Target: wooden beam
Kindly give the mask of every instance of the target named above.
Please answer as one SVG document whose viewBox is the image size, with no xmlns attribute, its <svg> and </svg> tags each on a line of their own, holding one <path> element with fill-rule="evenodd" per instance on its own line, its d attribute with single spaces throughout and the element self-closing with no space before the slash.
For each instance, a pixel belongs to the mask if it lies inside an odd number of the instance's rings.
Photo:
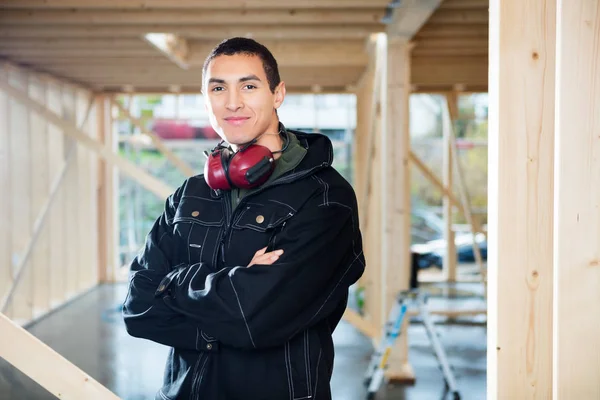
<svg viewBox="0 0 600 400">
<path fill-rule="evenodd" d="M 0 313 L 0 330 L 4 338 L 0 342 L 0 356 L 55 396 L 59 398 L 70 399 L 110 400 L 119 400 L 117 396 L 69 361 L 30 333 L 13 322 L 5 315 Z"/>
<path fill-rule="evenodd" d="M 411 266 L 410 234 L 411 214 L 409 157 L 410 153 L 409 110 L 410 80 L 410 57 L 411 45 L 406 38 L 395 36 L 388 36 L 388 51 L 386 73 L 386 86 L 387 109 L 382 117 L 386 124 L 380 143 L 383 154 L 382 167 L 383 207 L 382 268 L 383 272 L 382 281 L 386 286 L 382 293 L 384 297 L 384 309 L 387 315 L 399 292 L 408 290 Z M 388 376 L 392 381 L 413 382 L 415 378 L 413 369 L 409 363 L 407 334 L 402 334 L 394 347 L 389 363 Z"/>
<path fill-rule="evenodd" d="M 453 214 L 452 201 L 448 195 L 444 195 L 443 200 L 443 210 L 444 228 L 443 237 L 446 243 L 446 250 L 444 254 L 443 265 L 444 272 L 449 282 L 456 282 L 456 277 L 457 255 L 455 241 L 455 233 L 453 229 Z M 453 124 L 459 115 L 450 113 L 450 119 L 443 118 L 443 185 L 449 192 L 453 193 L 453 156 L 451 135 L 452 127 L 448 124 Z M 455 93 L 446 97 L 450 109 L 457 105 L 458 98 Z M 464 213 L 464 207 L 461 208 Z"/>
<path fill-rule="evenodd" d="M 163 143 L 163 141 L 153 132 L 147 129 L 141 121 L 141 120 L 135 117 L 117 101 L 113 97 L 111 100 L 113 106 L 117 107 L 120 113 L 133 125 L 139 129 L 141 133 L 150 137 L 155 147 L 187 178 L 196 175 L 196 173 L 188 163 L 179 157 Z"/>
<path fill-rule="evenodd" d="M 371 339 L 377 338 L 380 334 L 379 329 L 370 322 L 366 320 L 353 310 L 349 308 L 347 308 L 343 316 L 344 320 L 352 325 L 360 332 L 367 337 Z"/>
<path fill-rule="evenodd" d="M 415 36 L 416 39 L 431 38 L 470 38 L 474 37 L 479 38 L 488 38 L 488 26 L 483 24 L 462 24 L 458 25 L 454 24 L 425 24 L 418 32 Z"/>
<path fill-rule="evenodd" d="M 10 38 L 4 37 L 0 39 L 0 51 L 4 51 L 15 48 L 26 49 L 40 49 L 49 48 L 57 50 L 66 49 L 110 49 L 115 48 L 128 49 L 151 48 L 147 42 L 141 38 L 117 38 L 113 37 L 97 38 L 81 38 L 77 37 L 61 38 L 34 37 L 22 38 Z"/>
<path fill-rule="evenodd" d="M 364 40 L 348 40 L 326 41 L 320 40 L 318 41 L 267 41 L 262 43 L 272 52 L 277 61 L 279 66 L 310 67 L 318 67 L 325 66 L 329 67 L 344 66 L 354 66 L 365 67 L 369 61 L 366 53 Z M 193 40 L 189 42 L 191 55 L 188 61 L 190 66 L 201 67 L 209 53 L 217 43 Z"/>
<path fill-rule="evenodd" d="M 246 10 L 238 9 L 216 10 L 158 10 L 154 9 L 142 10 L 101 10 L 97 11 L 85 10 L 76 12 L 61 10 L 28 10 L 16 9 L 4 10 L 0 15 L 0 25 L 28 25 L 51 24 L 78 25 L 103 25 L 110 24 L 119 25 L 156 24 L 156 30 L 160 30 L 160 25 L 185 24 L 220 25 L 252 24 L 267 25 L 306 24 L 310 25 L 325 24 L 370 24 L 379 22 L 384 14 L 384 9 L 380 7 L 357 9 L 318 10 L 314 9 L 284 10 Z"/>
<path fill-rule="evenodd" d="M 4 80 L 0 80 L 0 88 L 9 94 L 12 98 L 25 105 L 31 110 L 35 111 L 46 118 L 51 123 L 63 129 L 64 133 L 78 140 L 78 143 L 85 146 L 96 153 L 121 170 L 129 175 L 149 190 L 161 198 L 166 198 L 175 190 L 161 181 L 127 160 L 114 154 L 104 146 L 81 131 L 29 97 L 28 95 L 13 87 Z"/>
<path fill-rule="evenodd" d="M 99 24 L 83 26 L 79 25 L 66 25 L 60 24 L 31 26 L 27 25 L 10 26 L 6 25 L 0 25 L 0 37 L 5 38 L 115 38 L 123 39 L 128 38 L 139 38 L 148 33 L 152 32 L 177 34 L 191 39 L 218 40 L 229 37 L 251 37 L 257 40 L 294 39 L 330 40 L 335 39 L 364 39 L 374 32 L 384 31 L 384 25 L 378 22 L 373 23 L 345 25 L 285 25 L 279 26 L 238 24 L 232 25 L 163 24 L 159 26 L 151 24 L 121 25 L 106 24 L 106 25 Z"/>
<path fill-rule="evenodd" d="M 553 265 L 554 161 L 555 85 L 555 34 L 556 2 L 543 0 L 490 0 L 490 71 L 489 104 L 488 262 L 489 282 L 488 312 L 487 399 L 552 399 L 552 365 L 557 356 L 553 354 L 553 284 L 555 273 Z M 581 85 L 574 76 L 568 82 L 576 96 L 567 100 L 572 101 L 580 97 L 590 111 L 590 98 L 586 97 L 585 89 L 593 90 L 592 80 Z M 573 314 L 568 318 L 574 330 L 585 328 L 572 318 Z M 589 309 L 589 317 L 594 312 L 590 304 L 577 303 Z M 589 281 L 579 280 L 578 285 L 589 285 Z M 576 369 L 576 364 L 569 363 L 568 368 Z M 574 46 L 577 41 L 569 40 L 569 46 Z M 594 14 L 585 14 L 586 21 Z M 569 237 L 569 242 L 574 243 L 575 237 Z M 566 395 L 557 399 L 574 398 Z M 572 60 L 583 60 L 576 55 Z M 578 255 L 571 250 L 571 257 Z"/>
<path fill-rule="evenodd" d="M 188 60 L 190 56 L 190 52 L 188 42 L 188 40 L 176 34 L 168 33 L 149 33 L 144 36 L 148 42 L 162 53 L 179 67 L 185 69 L 189 68 Z"/>
<path fill-rule="evenodd" d="M 445 0 L 440 8 L 443 9 L 468 9 L 466 10 L 475 9 L 482 9 L 487 10 L 489 7 L 489 0 Z"/>
<path fill-rule="evenodd" d="M 600 385 L 597 372 L 600 368 L 600 315 L 598 311 L 600 288 L 600 124 L 598 120 L 600 101 L 600 45 L 599 41 L 600 23 L 600 7 L 597 1 L 562 0 L 558 2 L 557 31 L 556 122 L 554 184 L 555 203 L 554 212 L 554 298 L 553 383 L 552 399 L 600 399 Z M 540 52 L 538 62 L 544 62 L 545 54 Z"/>
<path fill-rule="evenodd" d="M 6 290 L 10 287 L 12 279 L 13 262 L 12 255 L 12 233 L 11 208 L 12 196 L 8 195 L 0 196 L 0 220 L 4 222 L 0 224 L 0 265 L 5 266 L 0 269 L 0 294 L 4 294 Z M 0 136 L 0 189 L 9 192 L 11 176 L 10 149 L 10 141 L 11 135 L 7 134 L 10 129 L 10 114 L 9 107 L 10 99 L 6 93 L 0 91 L 0 132 L 4 132 Z M 6 79 L 8 72 L 8 67 L 0 62 L 0 79 Z"/>
<path fill-rule="evenodd" d="M 392 20 L 387 29 L 388 34 L 409 39 L 413 37 L 429 19 L 434 12 L 441 4 L 443 0 L 403 0 L 394 9 Z"/>
<path fill-rule="evenodd" d="M 488 11 L 484 9 L 480 10 L 443 10 L 441 9 L 432 15 L 428 22 L 428 23 L 433 24 L 488 24 Z"/>
<path fill-rule="evenodd" d="M 488 78 L 488 62 L 487 57 L 419 57 L 415 55 L 411 61 L 411 84 L 418 86 L 433 86 L 446 85 L 450 86 L 458 84 L 470 86 L 487 86 Z"/>
<path fill-rule="evenodd" d="M 433 37 L 435 38 L 420 38 L 414 40 L 415 48 L 426 49 L 454 48 L 458 50 L 463 49 L 487 49 L 488 45 L 488 37 L 478 37 L 468 38 L 461 37 L 455 38 L 451 37 L 441 38 Z"/>
<path fill-rule="evenodd" d="M 16 9 L 45 10 L 49 9 L 84 10 L 109 10 L 113 9 L 128 10 L 169 9 L 204 10 L 212 10 L 216 9 L 225 10 L 237 9 L 252 10 L 279 9 L 283 7 L 291 9 L 331 9 L 338 8 L 342 9 L 351 8 L 362 9 L 372 7 L 386 7 L 390 0 L 370 0 L 366 5 L 364 0 L 287 0 L 284 4 L 279 0 L 229 0 L 225 2 L 221 0 L 179 0 L 175 2 L 168 0 L 119 0 L 118 5 L 114 2 L 83 2 L 79 0 L 6 0 L 0 5 L 0 9 Z"/>
<path fill-rule="evenodd" d="M 431 183 L 439 189 L 445 197 L 448 197 L 453 206 L 458 208 L 462 212 L 464 212 L 462 203 L 460 201 L 454 194 L 452 190 L 441 181 L 435 174 L 415 153 L 411 151 L 409 155 L 411 161 Z"/>
</svg>

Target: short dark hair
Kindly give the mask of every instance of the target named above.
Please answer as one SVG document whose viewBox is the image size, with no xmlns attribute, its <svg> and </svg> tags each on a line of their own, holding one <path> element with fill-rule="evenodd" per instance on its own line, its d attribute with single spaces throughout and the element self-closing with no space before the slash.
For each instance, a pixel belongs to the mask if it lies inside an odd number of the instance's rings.
<svg viewBox="0 0 600 400">
<path fill-rule="evenodd" d="M 274 93 L 275 89 L 281 80 L 280 77 L 277 62 L 271 52 L 263 45 L 252 39 L 241 37 L 235 37 L 224 40 L 213 49 L 204 62 L 202 73 L 203 77 L 203 84 L 205 78 L 208 66 L 213 59 L 219 56 L 224 55 L 230 56 L 238 54 L 242 54 L 250 56 L 257 56 L 261 59 L 271 92 Z"/>
</svg>

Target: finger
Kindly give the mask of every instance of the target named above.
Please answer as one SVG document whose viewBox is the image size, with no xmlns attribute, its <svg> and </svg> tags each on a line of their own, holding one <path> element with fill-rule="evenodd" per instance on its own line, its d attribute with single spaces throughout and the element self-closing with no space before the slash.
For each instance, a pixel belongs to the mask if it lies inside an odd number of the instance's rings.
<svg viewBox="0 0 600 400">
<path fill-rule="evenodd" d="M 255 257 L 258 256 L 265 254 L 265 250 L 266 252 L 267 247 L 265 247 L 259 250 L 255 253 Z"/>
</svg>

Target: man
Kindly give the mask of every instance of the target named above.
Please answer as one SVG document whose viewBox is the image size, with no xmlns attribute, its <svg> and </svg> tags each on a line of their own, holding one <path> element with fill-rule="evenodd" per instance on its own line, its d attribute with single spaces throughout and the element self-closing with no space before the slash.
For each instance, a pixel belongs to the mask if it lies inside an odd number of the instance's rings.
<svg viewBox="0 0 600 400">
<path fill-rule="evenodd" d="M 147 238 L 145 247 L 132 263 L 129 290 L 123 309 L 125 324 L 130 335 L 154 341 L 171 347 L 162 387 L 156 395 L 155 400 L 176 399 L 331 399 L 330 386 L 334 355 L 332 335 L 346 308 L 349 286 L 358 280 L 365 267 L 354 190 L 332 167 L 332 144 L 324 135 L 288 131 L 278 120 L 277 111 L 285 98 L 285 84 L 280 79 L 276 61 L 267 48 L 250 39 L 234 38 L 222 42 L 209 54 L 203 69 L 203 90 L 212 126 L 232 149 L 234 156 L 223 145 L 211 153 L 205 174 L 189 178 L 167 199 L 164 212 L 157 220 Z M 240 175 L 233 164 L 247 161 L 250 147 L 274 155 L 257 159 L 265 175 L 258 186 L 224 189 L 214 188 L 214 180 L 225 175 L 229 186 L 236 172 L 239 179 L 252 181 L 253 167 Z"/>
</svg>

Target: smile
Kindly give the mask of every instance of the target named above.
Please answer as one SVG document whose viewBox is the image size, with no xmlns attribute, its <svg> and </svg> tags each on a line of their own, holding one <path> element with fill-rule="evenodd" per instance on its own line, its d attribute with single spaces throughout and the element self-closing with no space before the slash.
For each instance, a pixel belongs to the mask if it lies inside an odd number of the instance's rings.
<svg viewBox="0 0 600 400">
<path fill-rule="evenodd" d="M 228 124 L 236 126 L 239 126 L 246 122 L 248 119 L 249 121 L 249 117 L 232 117 L 228 118 L 225 118 L 225 120 Z"/>
</svg>

